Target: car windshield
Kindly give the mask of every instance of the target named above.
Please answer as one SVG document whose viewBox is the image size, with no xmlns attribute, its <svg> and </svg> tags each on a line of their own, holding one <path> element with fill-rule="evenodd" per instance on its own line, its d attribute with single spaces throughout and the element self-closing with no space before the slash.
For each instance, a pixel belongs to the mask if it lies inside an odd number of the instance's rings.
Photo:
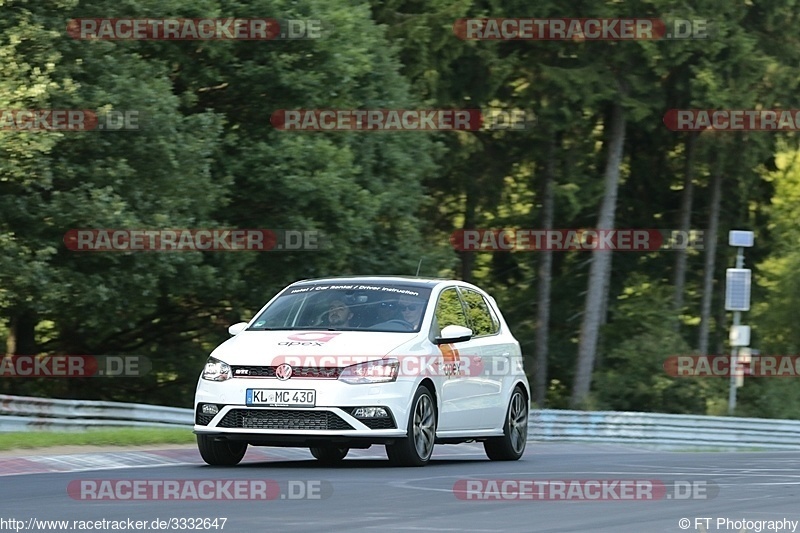
<svg viewBox="0 0 800 533">
<path fill-rule="evenodd" d="M 411 284 L 383 283 L 345 283 L 320 282 L 294 285 L 287 288 L 259 315 L 248 330 L 291 330 L 318 329 L 352 331 L 418 332 L 420 328 L 431 292 L 430 288 Z"/>
</svg>

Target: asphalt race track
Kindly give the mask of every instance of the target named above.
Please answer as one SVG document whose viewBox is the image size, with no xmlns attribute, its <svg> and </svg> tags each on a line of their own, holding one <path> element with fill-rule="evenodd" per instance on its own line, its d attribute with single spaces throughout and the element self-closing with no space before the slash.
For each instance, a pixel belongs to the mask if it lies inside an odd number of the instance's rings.
<svg viewBox="0 0 800 533">
<path fill-rule="evenodd" d="M 146 521 L 145 531 L 190 529 L 233 532 L 304 532 L 393 531 L 494 532 L 499 531 L 586 532 L 793 531 L 789 521 L 800 519 L 800 452 L 667 452 L 611 445 L 531 443 L 520 462 L 488 462 L 480 445 L 437 446 L 431 464 L 422 468 L 397 468 L 389 466 L 382 446 L 352 452 L 340 466 L 322 467 L 305 449 L 251 449 L 241 465 L 231 468 L 208 467 L 186 447 L 186 461 L 158 466 L 120 467 L 110 460 L 105 467 L 93 465 L 66 472 L 0 476 L 0 531 L 15 530 L 9 519 L 26 521 L 20 531 L 44 530 L 28 520 L 70 520 L 70 527 L 49 529 L 53 531 L 78 531 L 72 521 Z M 195 486 L 201 481 L 232 480 L 267 481 L 269 498 L 238 500 L 162 499 L 88 500 L 103 493 L 97 480 L 145 480 L 181 480 Z M 531 490 L 515 492 L 479 480 L 550 480 L 534 499 Z M 643 493 L 613 489 L 614 481 L 651 487 Z M 584 484 L 566 501 L 564 487 L 576 479 Z M 80 526 L 111 532 L 110 522 Z M 598 493 L 598 480 L 606 480 L 613 492 Z M 219 519 L 215 528 L 212 521 L 178 522 L 178 518 Z M 97 492 L 80 492 L 88 479 Z M 131 497 L 132 492 L 118 491 L 113 496 Z"/>
</svg>

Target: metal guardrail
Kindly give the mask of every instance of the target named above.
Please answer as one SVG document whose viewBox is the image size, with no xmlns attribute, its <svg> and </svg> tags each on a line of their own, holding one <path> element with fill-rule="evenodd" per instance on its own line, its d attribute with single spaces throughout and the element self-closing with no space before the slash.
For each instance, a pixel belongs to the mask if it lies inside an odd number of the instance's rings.
<svg viewBox="0 0 800 533">
<path fill-rule="evenodd" d="M 0 395 L 0 432 L 33 431 L 82 431 L 89 428 L 154 427 L 179 428 L 193 426 L 193 410 L 189 409 L 141 404 L 98 401 L 70 400 Z"/>
<path fill-rule="evenodd" d="M 530 411 L 528 441 L 583 442 L 618 444 L 651 445 L 664 448 L 740 448 L 800 450 L 800 421 L 786 420 L 629 412 L 600 412 L 544 409 Z M 193 425 L 193 410 L 189 409 L 140 404 L 97 401 L 67 400 L 0 395 L 0 432 L 23 431 L 81 431 L 91 428 L 150 427 L 189 428 Z"/>
<path fill-rule="evenodd" d="M 618 444 L 651 445 L 666 448 L 744 448 L 782 450 L 800 450 L 800 421 L 788 420 L 629 412 L 552 410 L 530 411 L 528 441 L 588 442 Z"/>
</svg>

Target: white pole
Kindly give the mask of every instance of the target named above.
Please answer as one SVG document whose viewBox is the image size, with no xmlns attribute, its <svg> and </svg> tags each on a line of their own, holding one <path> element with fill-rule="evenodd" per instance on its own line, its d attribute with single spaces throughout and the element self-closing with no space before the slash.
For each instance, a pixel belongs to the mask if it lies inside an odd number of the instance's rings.
<svg viewBox="0 0 800 533">
<path fill-rule="evenodd" d="M 729 415 L 733 415 L 736 407 L 737 394 L 736 377 L 736 373 L 738 369 L 738 355 L 739 349 L 737 345 L 731 348 L 730 372 L 729 395 L 729 402 L 728 411 Z M 739 247 L 737 252 L 736 269 L 742 269 L 744 265 L 743 247 Z M 733 324 L 734 329 L 741 324 L 741 311 L 734 311 Z"/>
</svg>

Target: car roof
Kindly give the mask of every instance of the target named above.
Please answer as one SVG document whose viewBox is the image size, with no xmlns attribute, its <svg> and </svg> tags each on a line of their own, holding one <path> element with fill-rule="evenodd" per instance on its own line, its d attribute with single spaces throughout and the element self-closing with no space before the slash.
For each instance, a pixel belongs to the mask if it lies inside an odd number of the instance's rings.
<svg viewBox="0 0 800 533">
<path fill-rule="evenodd" d="M 299 280 L 291 285 L 310 283 L 328 282 L 345 283 L 394 283 L 419 286 L 426 286 L 431 287 L 444 283 L 470 285 L 465 282 L 443 278 L 424 278 L 408 276 L 385 276 L 374 275 L 370 276 L 349 276 L 318 278 Z"/>
</svg>

